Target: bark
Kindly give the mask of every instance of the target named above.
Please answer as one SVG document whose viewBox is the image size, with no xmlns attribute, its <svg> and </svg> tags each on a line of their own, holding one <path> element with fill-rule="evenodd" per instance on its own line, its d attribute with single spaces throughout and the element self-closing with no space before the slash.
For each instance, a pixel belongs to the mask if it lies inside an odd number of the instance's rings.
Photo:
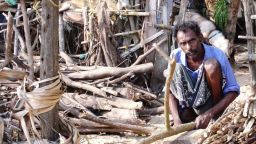
<svg viewBox="0 0 256 144">
<path fill-rule="evenodd" d="M 245 19 L 246 29 L 247 36 L 254 36 L 253 30 L 253 26 L 252 21 L 250 18 L 252 10 L 250 9 L 253 1 L 251 0 L 241 0 L 243 4 L 244 12 Z M 254 92 L 255 95 L 256 91 L 256 62 L 251 60 L 249 60 L 249 68 L 251 75 L 251 87 Z M 255 53 L 255 45 L 253 41 L 254 40 L 248 40 L 247 42 L 248 54 L 250 55 Z"/>
<path fill-rule="evenodd" d="M 3 64 L 3 65 L 0 66 L 0 69 L 4 68 L 7 65 L 11 62 L 12 56 L 12 49 L 11 51 L 12 46 L 12 42 L 13 28 L 13 18 L 10 12 L 8 13 L 7 26 L 6 40 L 5 45 L 5 60 Z"/>
<path fill-rule="evenodd" d="M 19 49 L 18 48 L 18 41 L 19 43 L 18 39 L 18 35 L 15 31 L 14 45 L 14 55 L 17 56 L 18 54 Z M 18 25 L 20 20 L 20 18 L 18 17 L 20 13 L 20 4 L 18 4 L 17 7 L 17 11 L 15 15 L 17 17 L 16 20 L 15 24 Z"/>
<path fill-rule="evenodd" d="M 164 106 L 162 106 L 160 107 L 153 108 L 140 110 L 139 109 L 138 114 L 141 116 L 150 116 L 154 115 L 161 114 L 164 112 Z"/>
<path fill-rule="evenodd" d="M 163 139 L 167 137 L 169 137 L 173 135 L 178 134 L 182 132 L 189 131 L 194 129 L 196 125 L 194 122 L 190 122 L 192 123 L 182 124 L 180 125 L 169 130 L 171 131 L 168 131 L 168 130 L 161 132 L 157 133 L 139 142 L 138 144 L 149 144 L 161 139 Z"/>
<path fill-rule="evenodd" d="M 147 64 L 143 64 L 129 67 L 120 68 L 122 67 L 102 67 L 94 70 L 81 72 L 76 72 L 68 74 L 66 75 L 70 78 L 75 79 L 91 79 L 93 80 L 108 77 L 115 76 L 117 77 L 125 74 L 129 72 L 133 72 L 135 74 L 150 72 L 153 68 L 153 64 L 151 63 L 145 63 Z"/>
<path fill-rule="evenodd" d="M 152 100 L 157 98 L 157 96 L 156 95 L 151 93 L 147 91 L 142 89 L 142 88 L 137 87 L 137 86 L 132 84 L 132 83 L 125 82 L 124 85 L 127 87 L 136 91 L 144 94 L 145 95 L 140 97 L 144 97 L 142 99 Z"/>
<path fill-rule="evenodd" d="M 106 93 L 98 88 L 91 85 L 75 81 L 73 81 L 66 76 L 62 74 L 62 79 L 66 84 L 67 85 L 73 87 L 82 89 L 90 91 L 100 96 L 107 97 Z"/>
<path fill-rule="evenodd" d="M 58 55 L 59 51 L 58 44 L 58 22 L 59 14 L 58 9 L 47 0 L 43 0 L 42 3 L 42 29 L 41 34 L 42 40 L 40 56 L 40 78 L 41 80 L 56 76 L 58 73 L 59 68 L 58 61 Z M 42 120 L 43 127 L 42 128 L 42 137 L 54 141 L 58 139 L 59 135 L 53 130 L 55 129 L 59 130 L 59 124 L 60 124 L 57 110 L 57 108 L 58 103 L 52 110 L 43 114 L 39 115 Z M 52 0 L 52 2 L 58 5 L 59 1 L 60 0 Z"/>
<path fill-rule="evenodd" d="M 26 45 L 28 54 L 28 61 L 30 69 L 29 76 L 30 80 L 33 81 L 34 77 L 34 69 L 33 54 L 33 50 L 31 44 L 31 38 L 29 24 L 29 20 L 27 16 L 27 12 L 25 4 L 25 0 L 22 0 L 20 1 L 21 7 L 23 18 L 24 28 L 26 41 Z"/>
<path fill-rule="evenodd" d="M 226 34 L 226 36 L 229 41 L 230 46 L 229 53 L 230 55 L 233 51 L 233 46 L 236 30 L 237 19 L 237 15 L 239 8 L 241 4 L 241 0 L 231 0 L 228 9 L 228 16 L 227 25 L 225 30 Z"/>
</svg>

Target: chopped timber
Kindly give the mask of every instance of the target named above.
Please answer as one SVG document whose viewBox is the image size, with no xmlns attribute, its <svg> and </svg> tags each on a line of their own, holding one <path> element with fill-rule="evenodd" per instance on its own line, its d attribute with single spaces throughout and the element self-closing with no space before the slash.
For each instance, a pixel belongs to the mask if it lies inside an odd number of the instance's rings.
<svg viewBox="0 0 256 144">
<path fill-rule="evenodd" d="M 144 64 L 133 66 L 121 68 L 122 67 L 104 67 L 89 71 L 76 72 L 68 74 L 67 75 L 69 78 L 74 79 L 98 79 L 113 76 L 120 76 L 125 74 L 129 72 L 133 72 L 135 74 L 150 72 L 152 70 L 153 66 L 153 64 L 151 63 L 148 63 Z"/>
</svg>

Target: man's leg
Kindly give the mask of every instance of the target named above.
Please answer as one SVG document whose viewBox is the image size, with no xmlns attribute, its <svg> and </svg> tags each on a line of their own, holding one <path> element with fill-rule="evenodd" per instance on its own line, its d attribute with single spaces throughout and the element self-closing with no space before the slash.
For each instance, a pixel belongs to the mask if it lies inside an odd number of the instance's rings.
<svg viewBox="0 0 256 144">
<path fill-rule="evenodd" d="M 204 62 L 204 66 L 205 74 L 208 86 L 211 91 L 212 96 L 215 103 L 216 104 L 220 100 L 222 93 L 222 85 L 223 79 L 222 74 L 221 67 L 219 63 L 216 59 L 212 58 L 210 59 L 209 59 Z"/>
</svg>

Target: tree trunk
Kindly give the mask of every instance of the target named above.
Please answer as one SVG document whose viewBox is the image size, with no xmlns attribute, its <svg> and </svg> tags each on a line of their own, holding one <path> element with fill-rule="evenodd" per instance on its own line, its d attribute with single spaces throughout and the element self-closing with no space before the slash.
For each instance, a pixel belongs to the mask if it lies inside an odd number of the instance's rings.
<svg viewBox="0 0 256 144">
<path fill-rule="evenodd" d="M 229 53 L 230 54 L 232 54 L 233 50 L 232 45 L 233 47 L 233 42 L 235 37 L 236 29 L 237 19 L 237 15 L 241 2 L 241 0 L 232 0 L 229 5 L 228 10 L 228 18 L 227 25 L 225 30 L 227 38 L 229 41 L 230 46 Z"/>
<path fill-rule="evenodd" d="M 241 0 L 243 4 L 244 10 L 245 22 L 246 26 L 246 30 L 247 36 L 254 36 L 253 31 L 253 27 L 252 20 L 250 18 L 251 14 L 252 16 L 252 11 L 250 6 L 253 4 L 253 0 Z M 256 87 L 256 62 L 252 60 L 249 59 L 249 69 L 252 76 L 251 83 L 251 87 L 255 95 Z M 248 53 L 249 55 L 254 54 L 255 54 L 255 46 L 253 40 L 250 40 L 250 38 L 247 42 Z"/>
<path fill-rule="evenodd" d="M 42 40 L 40 56 L 41 56 L 40 63 L 41 61 L 40 68 L 40 78 L 41 80 L 52 77 L 58 75 L 58 68 L 59 70 L 58 61 L 58 55 L 59 51 L 58 44 L 58 21 L 59 13 L 58 8 L 47 0 L 42 0 L 42 30 L 41 34 Z M 57 105 L 55 108 L 50 111 L 40 115 L 43 125 L 42 130 L 42 134 L 43 138 L 45 138 L 49 140 L 55 140 L 58 138 L 58 134 L 54 131 L 57 127 L 59 124 L 57 108 Z M 58 5 L 59 1 L 60 0 L 50 0 L 57 5 Z"/>
</svg>

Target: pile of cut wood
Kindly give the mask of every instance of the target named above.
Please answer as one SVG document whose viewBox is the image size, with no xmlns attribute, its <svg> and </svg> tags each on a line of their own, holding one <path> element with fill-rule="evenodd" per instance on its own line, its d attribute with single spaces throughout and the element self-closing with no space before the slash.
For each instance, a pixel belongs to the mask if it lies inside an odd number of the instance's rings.
<svg viewBox="0 0 256 144">
<path fill-rule="evenodd" d="M 244 100 L 239 99 L 239 98 L 235 101 L 228 107 L 224 113 L 217 121 L 212 124 L 210 124 L 206 130 L 206 131 L 199 140 L 197 144 L 207 144 L 212 143 L 216 144 L 223 143 L 239 143 L 248 144 L 252 143 L 256 141 L 256 127 L 255 123 L 256 113 L 256 100 L 255 95 L 250 95 L 245 98 L 242 99 Z"/>
</svg>

